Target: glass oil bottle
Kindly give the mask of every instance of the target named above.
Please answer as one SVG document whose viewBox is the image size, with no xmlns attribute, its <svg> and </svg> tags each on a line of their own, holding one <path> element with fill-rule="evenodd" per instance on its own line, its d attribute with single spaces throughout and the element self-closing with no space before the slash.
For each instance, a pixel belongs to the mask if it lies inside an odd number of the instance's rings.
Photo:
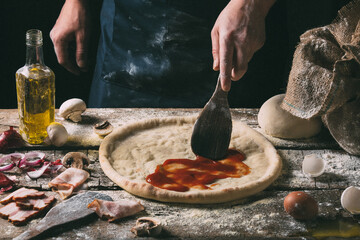
<svg viewBox="0 0 360 240">
<path fill-rule="evenodd" d="M 31 144 L 41 144 L 47 136 L 46 128 L 50 123 L 54 122 L 55 110 L 55 76 L 52 70 L 44 64 L 42 47 L 43 43 L 42 32 L 36 29 L 31 29 L 26 32 L 26 64 L 16 72 L 16 83 L 19 118 L 20 121 L 19 130 L 24 140 Z"/>
</svg>

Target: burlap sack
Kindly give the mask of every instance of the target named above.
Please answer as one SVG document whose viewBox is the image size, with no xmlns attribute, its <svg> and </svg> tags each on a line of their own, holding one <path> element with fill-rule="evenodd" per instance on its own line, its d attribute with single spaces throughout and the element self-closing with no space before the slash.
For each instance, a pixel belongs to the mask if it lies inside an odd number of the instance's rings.
<svg viewBox="0 0 360 240">
<path fill-rule="evenodd" d="M 360 147 L 359 143 L 360 139 L 359 129 L 360 103 L 359 105 L 360 93 L 360 0 L 356 0 L 351 2 L 340 10 L 336 19 L 329 25 L 319 28 L 311 29 L 300 36 L 300 42 L 294 54 L 293 62 L 286 93 L 282 106 L 286 110 L 298 117 L 308 119 L 314 117 L 321 116 L 324 122 L 333 136 L 340 146 L 350 153 L 360 155 Z M 341 124 L 342 130 L 337 129 Z"/>
</svg>

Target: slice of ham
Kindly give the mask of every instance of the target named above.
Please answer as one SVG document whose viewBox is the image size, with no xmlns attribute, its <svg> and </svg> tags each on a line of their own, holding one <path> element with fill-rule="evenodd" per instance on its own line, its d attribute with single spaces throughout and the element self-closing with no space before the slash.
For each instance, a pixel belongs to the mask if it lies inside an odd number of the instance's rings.
<svg viewBox="0 0 360 240">
<path fill-rule="evenodd" d="M 40 210 L 40 211 L 45 209 L 47 208 L 56 200 L 54 196 L 48 196 L 50 197 L 46 197 L 38 199 L 27 199 L 20 201 L 16 201 L 16 205 L 22 209 Z"/>
<path fill-rule="evenodd" d="M 122 199 L 123 200 L 113 201 L 107 201 L 98 199 L 94 199 L 94 201 L 89 204 L 87 208 L 91 209 L 96 212 L 99 217 L 102 218 L 108 219 L 109 223 L 116 220 L 122 218 L 133 215 L 143 210 L 144 210 L 144 208 L 139 202 L 135 201 Z"/>
<path fill-rule="evenodd" d="M 17 201 L 22 200 L 28 198 L 40 198 L 45 196 L 45 193 L 43 192 L 39 192 L 38 190 L 34 189 L 21 188 L 19 189 L 8 195 L 8 196 L 1 200 L 0 201 L 1 204 L 6 204 L 13 201 Z"/>
<path fill-rule="evenodd" d="M 84 183 L 88 178 L 90 176 L 88 172 L 84 170 L 75 168 L 69 168 L 63 172 L 51 181 L 48 185 L 51 188 L 55 191 L 59 193 L 59 194 L 62 199 L 66 199 L 68 197 L 73 193 L 74 189 L 78 187 Z"/>
</svg>

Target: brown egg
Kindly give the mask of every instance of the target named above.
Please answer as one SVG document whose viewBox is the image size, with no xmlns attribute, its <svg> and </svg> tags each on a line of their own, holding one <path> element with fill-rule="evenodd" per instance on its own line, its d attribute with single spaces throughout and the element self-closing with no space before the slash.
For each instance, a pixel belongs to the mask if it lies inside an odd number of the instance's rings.
<svg viewBox="0 0 360 240">
<path fill-rule="evenodd" d="M 316 217 L 318 213 L 318 205 L 317 203 L 311 196 L 304 192 L 298 191 L 294 192 L 292 192 L 285 197 L 284 202 L 284 207 L 286 212 L 293 217 L 298 220 L 308 220 L 312 219 Z"/>
</svg>

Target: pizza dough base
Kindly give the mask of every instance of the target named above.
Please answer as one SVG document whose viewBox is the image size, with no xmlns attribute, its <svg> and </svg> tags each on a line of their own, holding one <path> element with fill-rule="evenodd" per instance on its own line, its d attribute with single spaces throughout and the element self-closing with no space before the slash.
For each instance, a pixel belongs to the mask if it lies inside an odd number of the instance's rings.
<svg viewBox="0 0 360 240">
<path fill-rule="evenodd" d="M 267 134 L 275 137 L 287 139 L 294 139 L 309 138 L 314 136 L 318 134 L 322 127 L 322 122 L 320 118 L 306 119 L 302 119 L 293 115 L 280 107 L 281 104 L 284 98 L 285 94 L 280 94 L 272 97 L 265 102 L 261 107 L 259 111 L 258 117 L 258 121 L 259 125 L 265 132 Z"/>
<path fill-rule="evenodd" d="M 160 201 L 171 202 L 198 203 L 214 203 L 225 202 L 246 197 L 261 191 L 271 184 L 279 176 L 281 169 L 281 160 L 272 144 L 266 140 L 264 136 L 239 121 L 233 121 L 233 129 L 230 147 L 244 152 L 246 156 L 245 163 L 250 167 L 251 173 L 240 178 L 229 178 L 217 180 L 211 190 L 205 190 L 191 189 L 186 192 L 178 192 L 155 187 L 145 181 L 146 176 L 154 172 L 156 166 L 171 158 L 184 158 L 195 159 L 195 155 L 191 152 L 190 141 L 192 130 L 196 117 L 174 117 L 153 119 L 132 123 L 115 130 L 103 140 L 100 146 L 99 157 L 102 169 L 109 178 L 125 190 L 135 195 Z"/>
</svg>

